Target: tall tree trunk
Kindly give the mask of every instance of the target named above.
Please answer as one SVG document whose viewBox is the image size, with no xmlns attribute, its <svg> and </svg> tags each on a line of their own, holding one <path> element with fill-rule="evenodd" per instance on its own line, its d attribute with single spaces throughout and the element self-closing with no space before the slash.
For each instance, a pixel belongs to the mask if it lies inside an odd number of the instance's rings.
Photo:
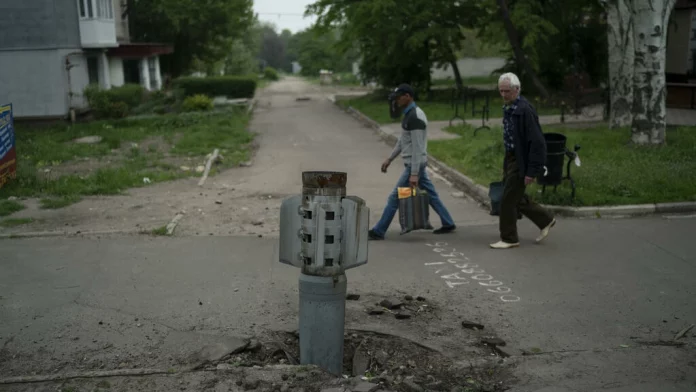
<svg viewBox="0 0 696 392">
<path fill-rule="evenodd" d="M 546 89 L 529 63 L 524 53 L 516 30 L 510 18 L 508 9 L 505 0 L 497 0 L 498 7 L 512 48 L 518 65 L 528 74 L 539 93 L 544 98 L 548 98 L 549 94 Z"/>
<path fill-rule="evenodd" d="M 610 0 L 606 4 L 608 35 L 608 52 L 610 104 L 610 128 L 630 126 L 632 119 L 633 86 L 635 50 L 632 7 L 629 0 Z"/>
<path fill-rule="evenodd" d="M 637 144 L 663 144 L 666 140 L 666 89 L 665 72 L 667 29 L 670 14 L 677 0 L 633 0 L 635 22 L 634 27 L 635 55 L 633 109 L 633 119 L 631 127 L 632 135 L 632 141 Z"/>
<path fill-rule="evenodd" d="M 450 60 L 450 64 L 452 68 L 454 74 L 456 86 L 457 86 L 457 90 L 461 92 L 464 88 L 463 82 L 460 71 L 458 67 L 456 57 L 452 60 Z"/>
</svg>

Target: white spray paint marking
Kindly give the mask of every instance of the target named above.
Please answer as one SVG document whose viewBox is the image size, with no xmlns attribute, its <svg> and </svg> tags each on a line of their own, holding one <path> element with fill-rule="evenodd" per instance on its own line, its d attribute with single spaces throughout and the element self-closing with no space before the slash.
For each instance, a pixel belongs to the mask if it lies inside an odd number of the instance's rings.
<svg viewBox="0 0 696 392">
<path fill-rule="evenodd" d="M 469 284 L 473 280 L 489 292 L 496 294 L 503 294 L 499 297 L 502 302 L 519 302 L 522 298 L 511 294 L 511 288 L 503 286 L 503 282 L 495 279 L 483 269 L 479 268 L 479 264 L 471 263 L 469 258 L 463 252 L 458 252 L 453 248 L 448 248 L 447 242 L 437 242 L 435 243 L 426 243 L 425 245 L 431 247 L 433 251 L 443 258 L 447 258 L 447 262 L 429 262 L 425 263 L 426 266 L 437 265 L 446 265 L 451 268 L 456 269 L 454 272 L 445 268 L 439 268 L 435 273 L 443 279 L 449 288 L 454 288 L 458 286 Z M 441 275 L 439 274 L 446 271 L 448 273 Z"/>
</svg>

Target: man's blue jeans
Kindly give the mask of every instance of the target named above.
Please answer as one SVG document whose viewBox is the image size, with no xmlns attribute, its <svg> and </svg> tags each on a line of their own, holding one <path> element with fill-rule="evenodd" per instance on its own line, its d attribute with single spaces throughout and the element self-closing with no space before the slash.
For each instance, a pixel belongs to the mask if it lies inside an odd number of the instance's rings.
<svg viewBox="0 0 696 392">
<path fill-rule="evenodd" d="M 397 187 L 410 187 L 409 182 L 409 178 L 411 174 L 411 170 L 410 165 L 405 165 L 405 168 L 395 187 L 389 196 L 381 218 L 377 224 L 373 228 L 375 234 L 384 237 L 386 232 L 390 225 L 398 209 L 398 204 Z M 453 226 L 454 222 L 448 211 L 442 202 L 433 184 L 429 178 L 426 170 L 427 164 L 421 164 L 419 175 L 419 187 L 428 193 L 430 205 L 440 217 L 442 226 Z"/>
</svg>

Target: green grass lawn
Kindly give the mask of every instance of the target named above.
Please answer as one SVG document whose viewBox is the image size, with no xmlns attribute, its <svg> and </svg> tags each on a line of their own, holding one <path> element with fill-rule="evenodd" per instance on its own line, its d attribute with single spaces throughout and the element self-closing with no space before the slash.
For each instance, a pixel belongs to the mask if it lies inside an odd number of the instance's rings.
<svg viewBox="0 0 696 392">
<path fill-rule="evenodd" d="M 389 116 L 389 110 L 386 98 L 387 93 L 373 93 L 361 97 L 341 99 L 337 102 L 340 106 L 346 108 L 350 106 L 379 123 L 380 124 L 386 124 L 400 122 L 400 119 L 391 119 Z M 448 121 L 454 116 L 455 110 L 450 102 L 446 101 L 433 101 L 421 100 L 416 102 L 424 110 L 429 121 Z M 490 99 L 489 118 L 498 118 L 502 117 L 502 109 L 503 103 L 501 98 L 496 94 Z M 459 112 L 460 116 L 468 120 L 473 119 L 479 121 L 481 120 L 481 113 L 472 117 L 472 107 L 470 102 L 466 107 L 460 106 Z M 560 110 L 555 108 L 541 107 L 537 107 L 539 115 L 560 114 Z M 485 100 L 477 98 L 475 102 L 477 110 L 480 110 Z"/>
<path fill-rule="evenodd" d="M 630 131 L 626 129 L 610 130 L 604 127 L 582 129 L 559 126 L 545 126 L 544 133 L 557 132 L 567 136 L 566 147 L 571 148 L 576 144 L 580 145 L 581 167 L 571 166 L 571 174 L 577 185 L 576 202 L 570 203 L 570 184 L 565 180 L 554 195 L 552 188 L 547 187 L 547 194 L 543 199 L 538 192 L 541 186 L 533 185 L 527 190 L 530 196 L 547 204 L 589 206 L 654 203 L 661 202 L 696 201 L 696 127 L 669 128 L 667 132 L 667 144 L 661 147 L 629 145 Z M 472 126 L 456 126 L 449 131 L 459 134 L 461 139 L 429 142 L 429 152 L 435 157 L 486 187 L 492 182 L 501 180 L 503 161 L 502 131 L 498 126 L 490 131 L 480 131 L 474 138 Z"/>
<path fill-rule="evenodd" d="M 80 200 L 81 196 L 119 194 L 130 188 L 199 174 L 193 169 L 205 161 L 205 156 L 218 147 L 225 158 L 219 168 L 230 167 L 249 159 L 253 135 L 246 128 L 248 121 L 245 108 L 230 107 L 218 112 L 174 114 L 148 118 L 101 121 L 79 124 L 72 126 L 62 124 L 57 126 L 32 128 L 18 124 L 16 128 L 18 161 L 17 179 L 10 182 L 0 189 L 0 200 L 11 196 L 22 197 L 41 197 L 43 208 L 60 208 Z M 5 200 L 0 205 L 0 216 L 17 211 L 17 203 Z M 72 141 L 83 136 L 99 136 L 103 138 L 98 144 L 78 144 Z"/>
</svg>

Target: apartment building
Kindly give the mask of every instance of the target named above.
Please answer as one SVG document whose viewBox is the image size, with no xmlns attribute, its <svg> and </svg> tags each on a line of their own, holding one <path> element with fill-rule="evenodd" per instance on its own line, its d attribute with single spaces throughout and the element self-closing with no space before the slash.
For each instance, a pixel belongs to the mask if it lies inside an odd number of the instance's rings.
<svg viewBox="0 0 696 392">
<path fill-rule="evenodd" d="M 12 102 L 15 118 L 65 118 L 72 109 L 80 110 L 87 106 L 82 94 L 88 84 L 97 84 L 106 89 L 126 83 L 137 83 L 149 90 L 158 90 L 163 86 L 158 57 L 172 52 L 172 46 L 164 44 L 131 42 L 125 8 L 126 0 L 24 0 L 20 1 L 3 1 L 0 7 L 0 15 L 4 15 L 2 31 L 0 35 L 0 105 Z"/>
</svg>

